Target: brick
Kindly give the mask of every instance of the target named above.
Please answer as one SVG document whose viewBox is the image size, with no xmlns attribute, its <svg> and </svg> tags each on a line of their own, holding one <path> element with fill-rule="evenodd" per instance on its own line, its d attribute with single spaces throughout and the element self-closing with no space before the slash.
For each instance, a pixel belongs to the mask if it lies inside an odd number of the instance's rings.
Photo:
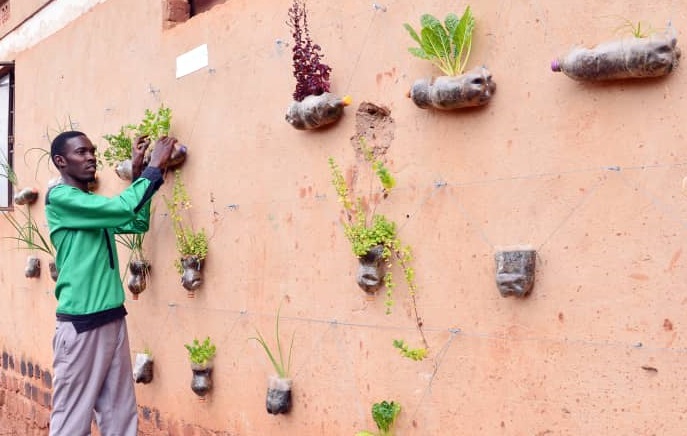
<svg viewBox="0 0 687 436">
<path fill-rule="evenodd" d="M 36 414 L 34 420 L 36 426 L 40 429 L 47 429 L 49 424 L 50 416 L 50 410 L 46 408 L 36 408 Z"/>
<path fill-rule="evenodd" d="M 52 376 L 50 372 L 45 370 L 42 372 L 42 376 L 43 386 L 50 389 L 52 388 Z"/>
<path fill-rule="evenodd" d="M 51 405 L 51 391 L 44 391 L 40 393 L 39 392 L 38 398 L 39 398 L 38 402 L 41 406 L 46 407 L 50 407 Z"/>
<path fill-rule="evenodd" d="M 178 23 L 180 22 L 184 22 L 190 18 L 190 4 L 185 0 L 163 0 L 163 21 L 169 21 Z"/>
</svg>

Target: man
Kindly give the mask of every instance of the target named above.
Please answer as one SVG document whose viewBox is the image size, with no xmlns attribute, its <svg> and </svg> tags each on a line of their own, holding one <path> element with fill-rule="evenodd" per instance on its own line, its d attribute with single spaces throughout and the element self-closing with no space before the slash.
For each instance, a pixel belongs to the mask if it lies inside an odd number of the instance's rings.
<svg viewBox="0 0 687 436">
<path fill-rule="evenodd" d="M 137 436 L 137 414 L 124 305 L 125 295 L 120 279 L 114 233 L 142 233 L 149 229 L 150 199 L 163 183 L 161 170 L 169 158 L 177 139 L 165 136 L 156 142 L 147 168 L 143 169 L 143 159 L 149 140 L 137 137 L 132 148 L 132 184 L 117 196 L 110 198 L 90 193 L 87 186 L 95 180 L 97 161 L 93 144 L 84 133 L 68 130 L 58 135 L 51 144 L 51 159 L 61 174 L 62 182 L 47 192 L 45 209 L 52 242 L 56 249 L 56 264 L 58 272 L 55 293 L 58 302 L 56 329 L 53 340 L 53 363 L 54 379 L 50 428 L 50 436 L 89 436 L 93 412 L 102 436 Z"/>
</svg>

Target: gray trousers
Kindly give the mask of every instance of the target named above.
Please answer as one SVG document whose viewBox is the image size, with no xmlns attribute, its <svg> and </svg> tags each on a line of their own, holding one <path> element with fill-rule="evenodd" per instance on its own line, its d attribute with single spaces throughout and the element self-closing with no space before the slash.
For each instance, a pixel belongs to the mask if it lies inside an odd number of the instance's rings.
<svg viewBox="0 0 687 436">
<path fill-rule="evenodd" d="M 125 319 L 121 319 L 89 331 L 78 334 L 71 323 L 58 321 L 53 341 L 54 360 L 53 364 L 54 378 L 51 415 L 50 420 L 50 436 L 90 436 L 92 419 L 95 411 L 95 418 L 102 436 L 137 436 L 137 409 L 134 390 L 129 343 Z"/>
</svg>

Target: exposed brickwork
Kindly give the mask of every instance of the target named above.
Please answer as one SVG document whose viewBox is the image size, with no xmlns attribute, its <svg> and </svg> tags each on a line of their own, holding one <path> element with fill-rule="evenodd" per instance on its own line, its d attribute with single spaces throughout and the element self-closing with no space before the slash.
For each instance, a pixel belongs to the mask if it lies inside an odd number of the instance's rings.
<svg viewBox="0 0 687 436">
<path fill-rule="evenodd" d="M 10 0 L 6 0 L 0 4 L 0 25 L 4 24 L 9 20 L 10 16 Z"/>
<path fill-rule="evenodd" d="M 31 362 L 25 358 L 15 359 L 20 365 L 14 366 L 15 357 L 12 353 L 2 352 L 2 358 L 3 364 L 0 370 L 0 436 L 6 435 L 48 436 L 48 432 L 52 394 L 52 374 L 48 371 L 40 368 L 38 364 Z M 139 435 L 174 436 L 229 436 L 233 434 L 223 431 L 216 431 L 203 428 L 199 426 L 177 421 L 173 418 L 163 417 L 159 410 L 144 405 L 139 407 Z M 92 430 L 92 436 L 101 436 L 94 424 Z"/>
<path fill-rule="evenodd" d="M 49 372 L 40 370 L 38 365 L 22 358 L 17 360 L 11 353 L 4 351 L 2 355 L 2 369 L 0 369 L 0 428 L 9 434 L 42 436 L 48 434 L 48 428 L 50 412 L 51 392 L 51 382 L 52 378 Z M 15 360 L 20 363 L 15 368 Z M 46 386 L 46 378 L 49 382 Z"/>
<path fill-rule="evenodd" d="M 163 4 L 162 6 L 163 14 L 163 27 L 168 28 L 174 26 L 175 24 L 187 21 L 190 17 L 190 5 L 187 0 L 162 0 Z"/>
</svg>

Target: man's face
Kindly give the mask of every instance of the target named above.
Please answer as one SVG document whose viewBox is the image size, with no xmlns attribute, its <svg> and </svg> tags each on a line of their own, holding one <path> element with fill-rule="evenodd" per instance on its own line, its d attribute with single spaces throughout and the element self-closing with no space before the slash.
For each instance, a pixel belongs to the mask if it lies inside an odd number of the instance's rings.
<svg viewBox="0 0 687 436">
<path fill-rule="evenodd" d="M 95 154 L 95 148 L 90 140 L 85 136 L 77 136 L 67 140 L 63 154 L 56 156 L 55 162 L 63 177 L 68 184 L 74 184 L 78 186 L 85 186 L 95 180 L 97 161 Z"/>
</svg>

